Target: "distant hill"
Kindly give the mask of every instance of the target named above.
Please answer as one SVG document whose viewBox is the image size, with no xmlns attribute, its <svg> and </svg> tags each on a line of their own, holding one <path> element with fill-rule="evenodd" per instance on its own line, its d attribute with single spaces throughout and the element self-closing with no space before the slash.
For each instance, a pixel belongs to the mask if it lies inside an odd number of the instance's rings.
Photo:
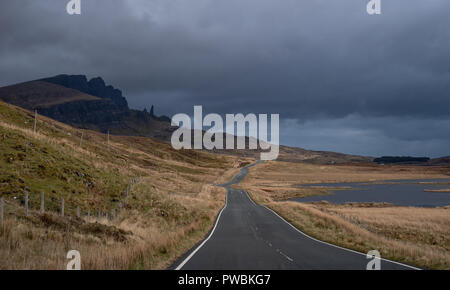
<svg viewBox="0 0 450 290">
<path fill-rule="evenodd" d="M 126 108 L 128 109 L 128 104 L 126 99 L 122 96 L 122 92 L 110 85 L 106 85 L 104 81 L 101 77 L 92 78 L 92 79 L 88 81 L 86 76 L 82 75 L 58 75 L 58 76 L 47 78 L 42 79 L 39 81 L 50 83 L 72 89 L 79 91 L 83 93 L 98 97 L 102 99 L 109 100 L 115 104 L 119 107 Z"/>
<path fill-rule="evenodd" d="M 106 85 L 103 79 L 99 77 L 89 80 L 83 75 L 59 75 L 57 76 L 0 88 L 0 99 L 8 103 L 22 107 L 29 110 L 36 110 L 43 115 L 78 128 L 90 129 L 105 133 L 109 130 L 111 134 L 120 135 L 153 137 L 165 141 L 169 140 L 174 128 L 170 126 L 170 119 L 165 116 L 158 117 L 153 114 L 154 108 L 149 112 L 130 109 L 126 100 L 121 91 L 110 85 Z"/>
<path fill-rule="evenodd" d="M 431 159 L 428 157 L 420 157 L 400 156 L 384 156 L 379 158 L 375 158 L 373 161 L 380 164 L 407 164 L 430 165 L 449 165 L 450 163 L 450 156 L 443 157 Z"/>
<path fill-rule="evenodd" d="M 56 76 L 0 88 L 0 100 L 30 110 L 37 110 L 39 114 L 70 125 L 77 128 L 88 129 L 104 133 L 108 131 L 114 135 L 151 137 L 163 141 L 168 142 L 175 128 L 170 125 L 170 118 L 163 116 L 155 116 L 153 105 L 150 110 L 141 111 L 128 108 L 127 100 L 119 89 L 105 83 L 103 79 L 99 77 L 89 80 L 83 75 L 58 75 Z M 278 160 L 293 162 L 306 162 L 324 164 L 332 164 L 354 162 L 371 162 L 371 158 L 324 151 L 312 151 L 294 147 L 280 146 L 280 154 Z M 229 154 L 237 156 L 259 158 L 261 150 L 215 150 L 216 153 Z"/>
<path fill-rule="evenodd" d="M 374 158 L 363 156 L 351 155 L 340 153 L 325 151 L 319 151 L 309 150 L 297 147 L 293 147 L 281 145 L 279 148 L 279 155 L 277 159 L 278 161 L 293 162 L 304 162 L 318 164 L 326 164 L 330 165 L 346 163 L 367 163 L 371 162 Z M 224 154 L 231 154 L 237 156 L 250 157 L 258 159 L 262 150 L 258 149 L 259 150 L 216 150 L 216 152 Z M 246 140 L 246 144 L 248 144 L 248 137 Z"/>
<path fill-rule="evenodd" d="M 450 156 L 448 156 L 444 157 L 436 158 L 429 160 L 428 164 L 433 165 L 449 165 L 450 163 Z"/>
<path fill-rule="evenodd" d="M 68 89 L 55 84 L 39 81 L 38 80 L 0 88 L 0 98 L 5 102 L 20 106 L 29 110 L 33 110 L 39 108 L 48 108 L 52 106 L 78 101 L 89 101 L 100 100 L 100 98 L 72 89 Z"/>
</svg>

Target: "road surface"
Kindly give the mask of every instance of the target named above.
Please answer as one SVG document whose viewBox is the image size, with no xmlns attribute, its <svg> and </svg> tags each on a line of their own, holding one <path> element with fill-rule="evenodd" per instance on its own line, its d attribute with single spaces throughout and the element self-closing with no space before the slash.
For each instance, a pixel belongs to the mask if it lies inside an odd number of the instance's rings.
<svg viewBox="0 0 450 290">
<path fill-rule="evenodd" d="M 178 270 L 237 270 L 318 269 L 346 269 L 365 270 L 369 261 L 365 254 L 342 248 L 313 239 L 295 228 L 271 210 L 255 203 L 244 190 L 232 188 L 231 185 L 239 183 L 248 172 L 248 167 L 256 165 L 257 163 L 246 167 L 228 183 L 222 185 L 227 189 L 227 202 L 217 218 L 215 226 L 207 238 L 177 261 L 172 267 Z M 416 269 L 406 265 L 382 259 L 381 264 L 381 270 L 391 270 Z"/>
</svg>

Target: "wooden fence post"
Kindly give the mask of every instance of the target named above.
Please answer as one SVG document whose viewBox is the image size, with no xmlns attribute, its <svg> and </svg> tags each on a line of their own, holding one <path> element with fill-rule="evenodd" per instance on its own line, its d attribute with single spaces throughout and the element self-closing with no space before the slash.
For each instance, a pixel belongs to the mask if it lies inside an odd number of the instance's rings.
<svg viewBox="0 0 450 290">
<path fill-rule="evenodd" d="M 62 199 L 61 210 L 61 216 L 64 217 L 64 198 Z"/>
<path fill-rule="evenodd" d="M 87 214 L 88 220 L 89 223 L 90 219 L 90 210 L 88 210 L 88 216 Z"/>
<path fill-rule="evenodd" d="M 82 148 L 83 136 L 84 132 L 81 132 L 80 143 L 80 148 Z"/>
<path fill-rule="evenodd" d="M 3 196 L 0 200 L 0 226 L 4 225 L 3 224 L 4 216 L 4 199 Z"/>
<path fill-rule="evenodd" d="M 76 215 L 79 219 L 80 215 L 80 207 L 78 206 L 76 210 Z"/>
<path fill-rule="evenodd" d="M 36 133 L 37 129 L 37 110 L 35 110 L 34 121 L 34 133 Z"/>
<path fill-rule="evenodd" d="M 42 216 L 43 215 L 45 214 L 45 204 L 44 202 L 45 196 L 44 192 L 41 192 L 41 206 L 40 210 Z"/>
<path fill-rule="evenodd" d="M 30 193 L 26 192 L 25 197 L 25 214 L 27 218 L 28 216 L 28 208 L 29 198 L 29 194 Z"/>
</svg>

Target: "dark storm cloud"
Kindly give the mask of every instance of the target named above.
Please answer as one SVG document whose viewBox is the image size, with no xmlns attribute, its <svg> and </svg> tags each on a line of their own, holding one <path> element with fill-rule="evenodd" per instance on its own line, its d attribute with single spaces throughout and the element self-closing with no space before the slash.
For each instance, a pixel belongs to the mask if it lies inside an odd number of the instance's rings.
<svg viewBox="0 0 450 290">
<path fill-rule="evenodd" d="M 295 145 L 314 150 L 333 150 L 339 152 L 365 155 L 378 156 L 387 154 L 398 155 L 408 154 L 418 156 L 428 156 L 435 157 L 449 155 L 450 134 L 446 133 L 450 127 L 450 120 L 385 117 L 380 118 L 357 115 L 350 115 L 339 119 L 323 119 L 300 122 L 293 120 L 286 120 L 279 139 L 285 144 Z"/>
<path fill-rule="evenodd" d="M 450 143 L 443 135 L 449 132 L 450 44 L 450 2 L 446 0 L 395 0 L 383 1 L 382 16 L 368 16 L 365 11 L 366 0 L 196 0 L 186 1 L 160 0 L 156 1 L 140 0 L 82 0 L 82 16 L 69 16 L 64 12 L 67 1 L 5 0 L 0 5 L 0 86 L 61 73 L 77 73 L 104 77 L 107 82 L 121 88 L 132 106 L 140 108 L 156 104 L 158 113 L 191 112 L 193 104 L 202 104 L 207 111 L 223 113 L 234 112 L 261 112 L 280 113 L 290 127 L 285 127 L 286 143 L 327 149 L 366 154 L 388 153 L 404 142 L 406 154 L 424 151 L 425 155 L 443 154 Z M 362 143 L 359 148 L 344 142 L 338 146 L 339 137 L 357 130 Z M 334 129 L 334 138 L 321 138 L 316 134 L 309 134 L 307 143 L 301 137 L 309 128 L 319 133 Z"/>
</svg>

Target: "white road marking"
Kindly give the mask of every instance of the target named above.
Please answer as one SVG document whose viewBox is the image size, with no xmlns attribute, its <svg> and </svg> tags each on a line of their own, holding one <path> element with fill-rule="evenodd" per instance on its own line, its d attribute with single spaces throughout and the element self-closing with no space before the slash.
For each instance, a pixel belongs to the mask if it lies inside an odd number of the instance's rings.
<svg viewBox="0 0 450 290">
<path fill-rule="evenodd" d="M 257 206 L 257 205 L 249 195 L 247 191 L 243 190 L 242 190 L 246 195 L 253 205 Z"/>
<path fill-rule="evenodd" d="M 280 251 L 278 251 L 280 254 L 291 262 L 293 262 L 293 259 L 288 256 L 282 252 Z"/>
<path fill-rule="evenodd" d="M 175 270 L 180 270 L 196 253 L 211 237 L 213 235 L 216 228 L 220 219 L 222 213 L 226 208 L 228 204 L 228 191 L 227 189 L 226 199 L 226 203 L 225 205 L 220 212 L 218 216 L 215 224 L 209 236 L 192 252 Z"/>
<path fill-rule="evenodd" d="M 365 256 L 366 256 L 366 254 L 353 250 L 342 247 L 322 241 L 312 237 L 301 231 L 294 226 L 279 215 L 276 212 L 264 205 L 260 205 L 273 213 L 290 226 L 295 230 L 306 237 L 320 243 L 337 248 L 347 251 Z M 399 265 L 416 270 L 422 270 L 419 268 L 415 267 L 398 262 L 383 258 L 380 258 L 381 260 Z"/>
</svg>

